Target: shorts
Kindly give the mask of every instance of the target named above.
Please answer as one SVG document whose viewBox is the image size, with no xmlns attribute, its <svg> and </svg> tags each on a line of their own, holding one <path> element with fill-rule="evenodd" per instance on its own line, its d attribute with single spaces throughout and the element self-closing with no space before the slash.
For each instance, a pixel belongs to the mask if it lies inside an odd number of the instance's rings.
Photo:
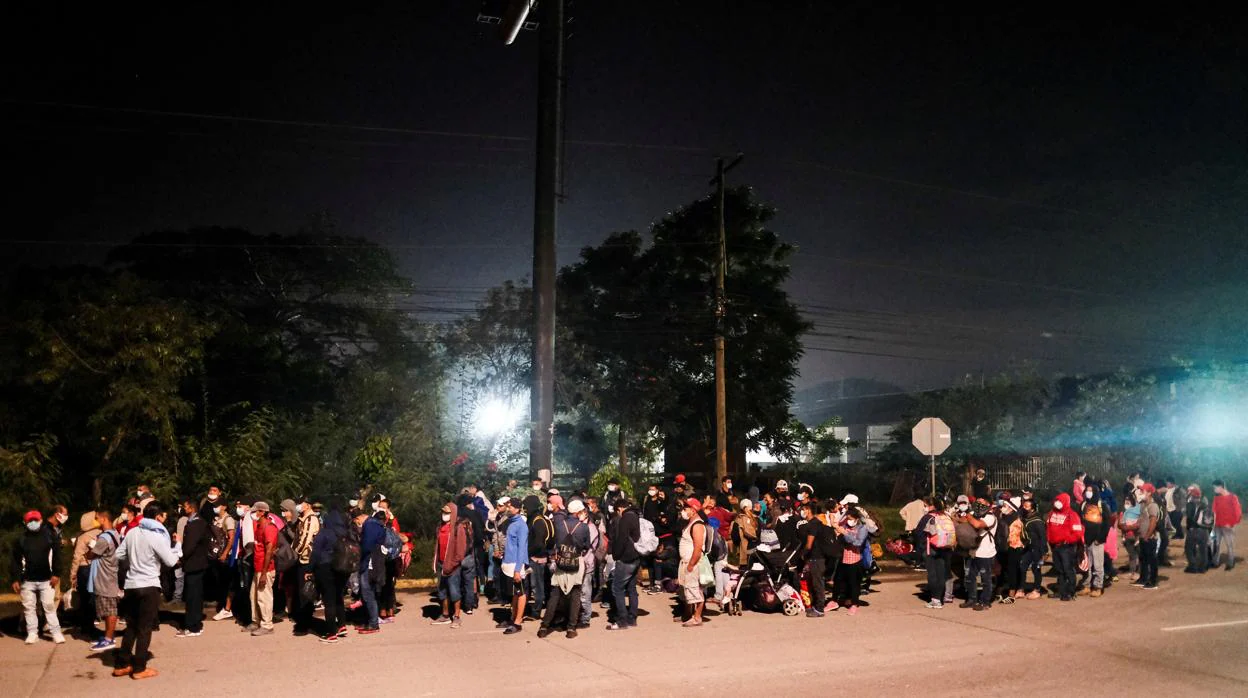
<svg viewBox="0 0 1248 698">
<path fill-rule="evenodd" d="M 684 601 L 689 604 L 694 604 L 701 603 L 705 600 L 704 589 L 700 582 L 700 577 L 699 572 L 696 568 L 692 573 L 687 573 L 682 562 L 680 580 Z"/>
<path fill-rule="evenodd" d="M 119 597 L 96 596 L 95 601 L 96 619 L 101 621 L 105 620 L 109 617 L 114 617 L 118 615 L 118 607 Z"/>
<path fill-rule="evenodd" d="M 504 575 L 514 578 L 514 576 L 518 571 L 522 576 L 525 574 L 526 570 L 525 566 L 520 565 L 518 570 L 516 563 L 501 563 L 501 570 Z"/>
</svg>

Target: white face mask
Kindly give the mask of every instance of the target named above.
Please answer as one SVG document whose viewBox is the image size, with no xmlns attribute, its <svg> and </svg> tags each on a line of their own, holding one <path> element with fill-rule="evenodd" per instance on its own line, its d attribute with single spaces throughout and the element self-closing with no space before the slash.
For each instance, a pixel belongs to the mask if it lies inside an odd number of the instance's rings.
<svg viewBox="0 0 1248 698">
<path fill-rule="evenodd" d="M 534 484 L 532 488 L 535 491 L 540 492 L 541 490 L 541 485 L 539 484 Z"/>
<path fill-rule="evenodd" d="M 688 511 L 686 510 L 682 510 L 680 515 L 682 519 L 686 520 L 690 520 L 690 515 Z"/>
<path fill-rule="evenodd" d="M 724 488 L 727 489 L 732 489 L 734 483 L 730 482 L 725 482 L 724 484 Z"/>
<path fill-rule="evenodd" d="M 449 522 L 452 516 L 448 513 L 442 513 L 441 518 L 443 522 Z"/>
<path fill-rule="evenodd" d="M 41 526 L 41 521 L 31 521 L 26 524 L 27 529 L 32 532 L 38 532 Z"/>
<path fill-rule="evenodd" d="M 375 502 L 371 504 L 371 509 L 375 512 L 379 511 L 381 507 L 379 503 Z"/>
<path fill-rule="evenodd" d="M 259 513 L 254 513 L 254 511 L 251 515 L 252 520 L 255 521 L 259 521 L 260 517 Z"/>
<path fill-rule="evenodd" d="M 847 527 L 853 528 L 857 526 L 858 525 L 858 521 L 850 519 L 845 521 L 847 522 L 846 523 Z"/>
<path fill-rule="evenodd" d="M 648 496 L 652 497 L 652 498 L 657 496 L 657 490 L 649 490 L 648 492 Z"/>
<path fill-rule="evenodd" d="M 217 495 L 209 494 L 207 498 L 211 502 L 215 502 L 220 497 Z"/>
<path fill-rule="evenodd" d="M 1093 498 L 1094 494 L 1094 490 L 1089 490 L 1085 492 L 1085 499 L 1089 500 Z"/>
<path fill-rule="evenodd" d="M 1055 510 L 1060 510 L 1064 508 L 1064 504 L 1060 501 L 1056 501 L 1053 506 Z"/>
<path fill-rule="evenodd" d="M 60 524 L 64 524 L 68 520 L 68 516 L 65 514 L 57 514 L 56 518 Z"/>
<path fill-rule="evenodd" d="M 240 517 L 244 516 L 246 513 L 244 507 L 237 507 L 235 511 L 236 511 L 236 515 Z"/>
<path fill-rule="evenodd" d="M 609 485 L 607 489 L 611 492 L 615 492 L 619 490 L 619 487 L 616 485 Z"/>
</svg>

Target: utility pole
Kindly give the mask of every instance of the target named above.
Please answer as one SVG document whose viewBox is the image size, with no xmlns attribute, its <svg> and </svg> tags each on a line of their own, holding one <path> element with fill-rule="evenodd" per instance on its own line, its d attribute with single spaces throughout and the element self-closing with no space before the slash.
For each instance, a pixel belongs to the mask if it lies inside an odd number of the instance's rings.
<svg viewBox="0 0 1248 698">
<path fill-rule="evenodd" d="M 727 263 L 725 212 L 725 174 L 741 162 L 744 155 L 739 154 L 727 167 L 723 158 L 717 158 L 715 178 L 710 182 L 716 186 L 716 209 L 718 244 L 718 255 L 715 298 L 716 332 L 714 342 L 716 401 L 716 483 L 727 475 L 727 416 L 726 393 L 726 343 L 725 338 L 726 294 L 725 283 Z"/>
<path fill-rule="evenodd" d="M 536 169 L 533 269 L 534 324 L 532 354 L 533 381 L 531 395 L 530 477 L 543 477 L 548 483 L 551 476 L 554 409 L 554 358 L 557 207 L 562 148 L 561 140 L 563 108 L 563 63 L 565 24 L 565 0 L 541 0 L 539 35 L 537 160 Z"/>
</svg>

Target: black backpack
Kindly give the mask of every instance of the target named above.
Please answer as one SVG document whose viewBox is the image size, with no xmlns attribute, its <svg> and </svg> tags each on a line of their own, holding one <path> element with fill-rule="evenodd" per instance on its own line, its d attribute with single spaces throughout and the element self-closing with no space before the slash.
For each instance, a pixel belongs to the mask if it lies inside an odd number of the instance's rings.
<svg viewBox="0 0 1248 698">
<path fill-rule="evenodd" d="M 575 544 L 572 539 L 572 533 L 584 522 L 578 521 L 572 528 L 568 530 L 567 518 L 563 520 L 566 536 L 565 541 L 556 545 L 554 558 L 556 567 L 559 571 L 568 572 L 577 572 L 580 568 L 580 563 L 583 552 Z"/>
<path fill-rule="evenodd" d="M 717 529 L 708 526 L 709 537 L 711 538 L 711 545 L 707 555 L 712 563 L 716 563 L 724 559 L 727 555 L 727 545 Z"/>
<path fill-rule="evenodd" d="M 331 558 L 331 569 L 340 574 L 349 574 L 358 570 L 361 558 L 361 550 L 358 540 L 352 539 L 351 535 L 344 535 L 339 537 L 333 546 Z"/>
<path fill-rule="evenodd" d="M 225 550 L 229 539 L 225 529 L 213 522 L 209 524 L 211 538 L 210 547 L 210 553 L 213 560 L 217 560 Z"/>
<path fill-rule="evenodd" d="M 287 525 L 278 533 L 276 550 L 274 553 L 275 568 L 278 573 L 283 573 L 290 570 L 298 563 L 298 559 L 292 547 L 293 525 Z"/>
</svg>

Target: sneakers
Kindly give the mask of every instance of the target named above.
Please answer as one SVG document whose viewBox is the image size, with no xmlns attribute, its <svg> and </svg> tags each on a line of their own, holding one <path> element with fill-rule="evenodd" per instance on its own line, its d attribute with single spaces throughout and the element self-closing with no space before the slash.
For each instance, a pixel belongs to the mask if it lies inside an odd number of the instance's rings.
<svg viewBox="0 0 1248 698">
<path fill-rule="evenodd" d="M 440 616 L 432 621 L 431 622 L 432 625 L 447 625 L 452 623 L 452 619 L 448 616 Z M 384 619 L 381 619 L 381 622 L 384 622 Z"/>
<path fill-rule="evenodd" d="M 1140 581 L 1134 581 L 1130 586 L 1134 587 L 1141 588 L 1145 587 L 1146 585 L 1144 582 Z"/>
<path fill-rule="evenodd" d="M 348 628 L 345 624 L 338 629 L 337 634 L 338 638 L 344 638 L 348 637 L 349 633 Z"/>
<path fill-rule="evenodd" d="M 616 623 L 609 623 L 605 629 L 609 631 L 624 630 L 628 628 L 628 625 L 623 625 Z"/>
<path fill-rule="evenodd" d="M 1011 596 L 1006 596 L 1001 598 L 999 602 L 1006 605 L 1015 604 L 1015 597 Z"/>
<path fill-rule="evenodd" d="M 198 637 L 202 635 L 202 631 L 190 631 L 185 629 L 181 629 L 175 634 L 175 638 L 185 638 Z"/>
<path fill-rule="evenodd" d="M 381 624 L 390 624 L 395 622 L 394 616 L 387 616 L 385 617 L 380 617 L 378 622 Z"/>
<path fill-rule="evenodd" d="M 334 644 L 340 642 L 340 637 L 336 634 L 331 634 L 319 637 L 319 642 L 327 644 Z"/>
<path fill-rule="evenodd" d="M 512 624 L 511 620 L 507 619 L 499 622 L 495 624 L 495 629 L 504 629 L 509 628 Z"/>
<path fill-rule="evenodd" d="M 840 607 L 838 603 L 834 601 L 829 601 L 825 606 L 823 610 L 825 613 L 838 610 Z"/>
<path fill-rule="evenodd" d="M 986 605 L 981 603 L 975 603 L 972 608 L 973 610 L 979 612 L 985 611 L 990 607 Z"/>
<path fill-rule="evenodd" d="M 117 646 L 115 641 L 106 638 L 102 638 L 94 642 L 90 647 L 90 653 L 93 654 L 113 649 Z"/>
<path fill-rule="evenodd" d="M 959 608 L 964 609 L 973 608 L 976 604 L 969 600 L 968 600 L 958 605 Z"/>
<path fill-rule="evenodd" d="M 926 603 L 926 608 L 933 609 L 939 609 L 943 608 L 943 604 L 940 600 L 934 599 Z"/>
<path fill-rule="evenodd" d="M 502 633 L 508 635 L 518 633 L 522 631 L 522 626 L 513 623 L 509 625 Z"/>
<path fill-rule="evenodd" d="M 1142 587 L 1143 589 L 1148 590 L 1156 590 L 1159 588 L 1157 584 L 1150 584 Z"/>
<path fill-rule="evenodd" d="M 811 618 L 820 618 L 825 616 L 825 613 L 815 608 L 810 608 L 805 613 L 806 617 Z"/>
<path fill-rule="evenodd" d="M 461 626 L 461 620 L 459 617 L 455 617 L 450 624 L 451 629 L 459 629 Z"/>
<path fill-rule="evenodd" d="M 25 644 L 30 645 L 38 644 L 39 638 L 37 634 L 28 634 L 25 640 Z"/>
<path fill-rule="evenodd" d="M 274 633 L 274 629 L 271 627 L 267 628 L 261 627 L 251 632 L 251 635 L 256 637 L 270 635 Z"/>
<path fill-rule="evenodd" d="M 62 632 L 57 631 L 52 634 L 52 639 L 55 644 L 65 644 L 66 640 Z"/>
<path fill-rule="evenodd" d="M 572 639 L 576 638 L 578 634 L 576 629 L 568 629 L 565 635 L 567 639 Z"/>
<path fill-rule="evenodd" d="M 847 613 L 850 616 L 857 616 L 859 606 L 855 605 L 848 608 Z"/>
<path fill-rule="evenodd" d="M 540 639 L 543 639 L 547 637 L 551 634 L 551 630 L 548 628 L 540 628 L 537 633 L 537 637 Z"/>
<path fill-rule="evenodd" d="M 380 632 L 380 627 L 359 627 L 356 632 L 361 635 L 367 635 L 376 634 Z"/>
<path fill-rule="evenodd" d="M 260 629 L 260 625 L 256 623 L 252 623 L 242 628 L 241 627 L 240 632 L 253 632 L 256 630 Z"/>
<path fill-rule="evenodd" d="M 1082 587 L 1077 591 L 1076 596 L 1089 596 L 1091 593 L 1091 589 L 1087 587 Z"/>
<path fill-rule="evenodd" d="M 231 610 L 226 609 L 222 609 L 212 617 L 212 620 L 217 621 L 232 619 L 234 615 Z"/>
</svg>

